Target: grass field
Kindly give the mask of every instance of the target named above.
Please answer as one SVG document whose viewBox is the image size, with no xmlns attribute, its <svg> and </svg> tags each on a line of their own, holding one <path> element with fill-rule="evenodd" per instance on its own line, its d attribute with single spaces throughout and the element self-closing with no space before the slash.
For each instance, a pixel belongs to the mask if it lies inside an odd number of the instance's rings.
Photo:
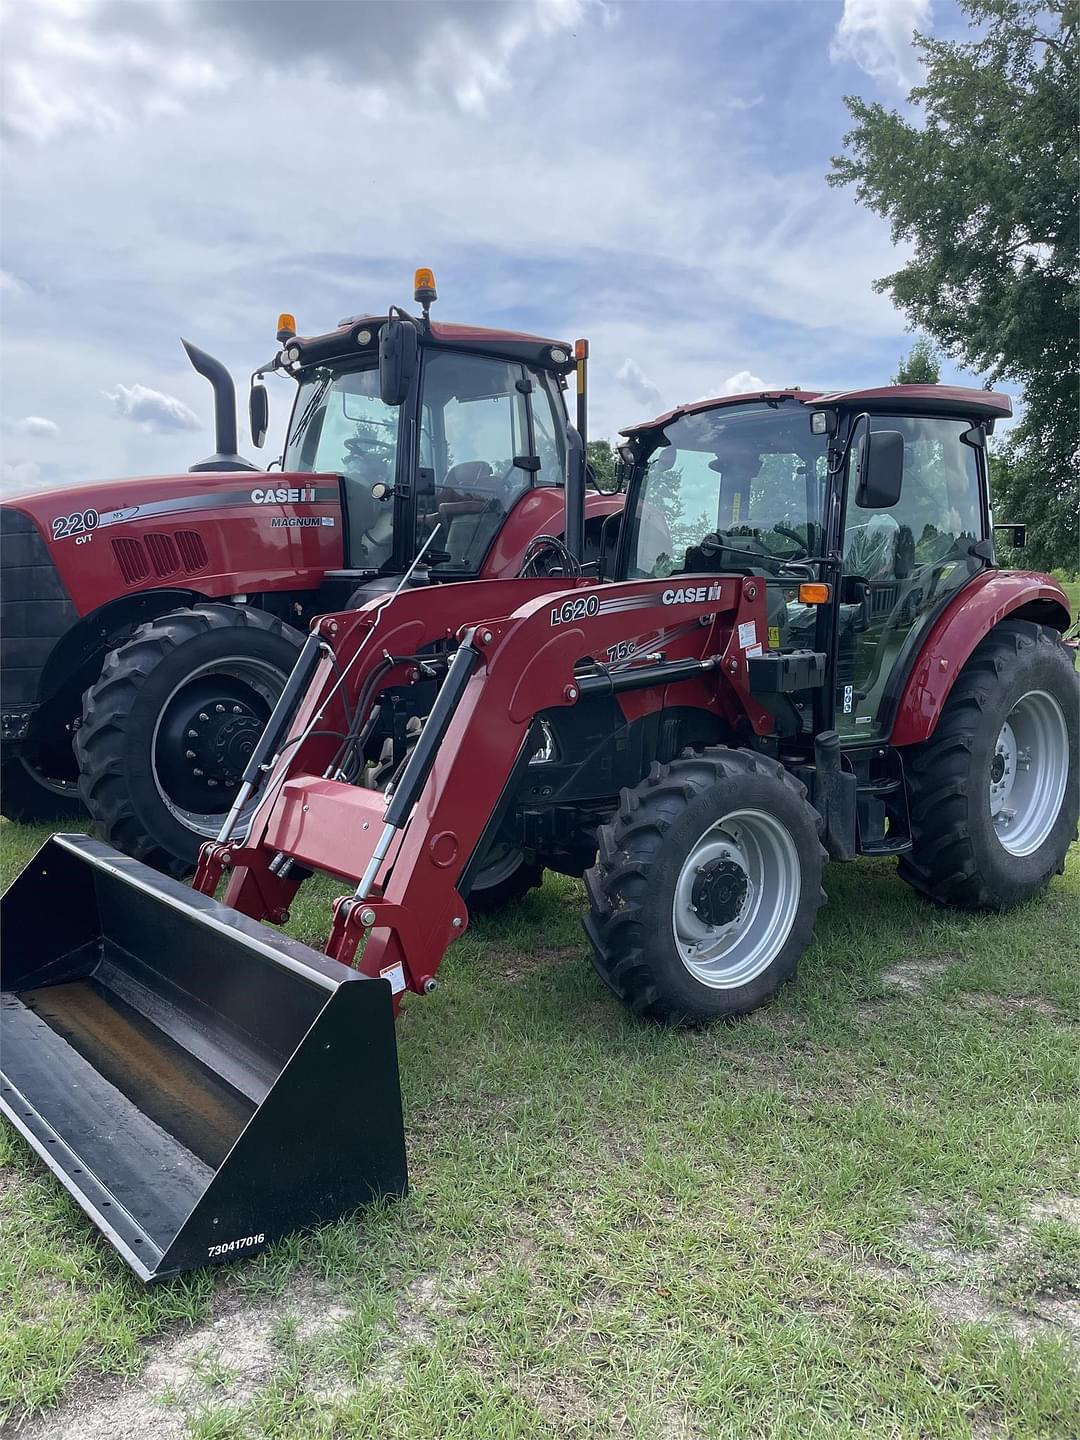
<svg viewBox="0 0 1080 1440">
<path fill-rule="evenodd" d="M 132 1437 L 402 1437 L 540 1437 L 1075 1436 L 1080 1430 L 1080 1204 L 1077 1180 L 1077 1040 L 1080 1015 L 1080 853 L 1038 902 L 1001 919 L 945 913 L 918 901 L 884 860 L 828 870 L 829 901 L 796 984 L 756 1018 L 697 1033 L 670 1034 L 635 1023 L 605 991 L 586 960 L 579 884 L 557 878 L 504 916 L 473 927 L 448 957 L 436 995 L 407 1002 L 398 1028 L 413 1186 L 407 1201 L 371 1209 L 242 1263 L 147 1289 L 135 1281 L 16 1136 L 0 1133 L 0 1403 L 11 1434 L 116 1440 Z M 47 831 L 0 824 L 5 881 L 17 872 Z M 333 889 L 325 884 L 296 908 L 293 930 L 320 942 Z"/>
</svg>

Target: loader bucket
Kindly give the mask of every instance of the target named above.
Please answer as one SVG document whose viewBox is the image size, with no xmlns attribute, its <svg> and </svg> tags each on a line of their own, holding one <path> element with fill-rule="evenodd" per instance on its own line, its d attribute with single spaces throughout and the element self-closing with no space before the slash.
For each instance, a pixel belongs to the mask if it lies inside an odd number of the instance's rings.
<svg viewBox="0 0 1080 1440">
<path fill-rule="evenodd" d="M 0 1108 L 129 1264 L 146 1281 L 249 1254 L 290 1231 L 335 1218 L 378 1195 L 404 1195 L 407 1180 L 390 984 L 363 975 L 85 836 L 59 835 L 50 839 L 2 897 L 3 991 L 0 1003 Z"/>
</svg>

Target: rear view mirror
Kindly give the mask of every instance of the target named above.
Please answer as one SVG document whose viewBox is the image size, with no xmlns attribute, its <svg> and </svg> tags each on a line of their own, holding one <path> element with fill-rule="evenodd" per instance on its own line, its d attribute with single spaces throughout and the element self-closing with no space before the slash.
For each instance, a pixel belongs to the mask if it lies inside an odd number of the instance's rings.
<svg viewBox="0 0 1080 1440">
<path fill-rule="evenodd" d="M 408 317 L 392 311 L 379 333 L 379 378 L 381 399 L 387 406 L 400 406 L 406 399 L 417 362 L 418 344 L 416 327 Z"/>
<path fill-rule="evenodd" d="M 856 503 L 859 508 L 878 509 L 892 508 L 898 501 L 901 493 L 904 458 L 904 442 L 902 434 L 897 431 L 867 431 L 861 439 L 858 452 Z"/>
<path fill-rule="evenodd" d="M 993 527 L 996 539 L 999 531 L 1002 543 L 1014 549 L 1023 549 L 1026 544 L 1026 524 L 1016 524 L 1009 522 L 994 522 Z"/>
<path fill-rule="evenodd" d="M 265 385 L 258 383 L 251 386 L 249 397 L 249 417 L 252 442 L 256 448 L 261 448 L 265 441 L 268 428 L 269 415 L 268 394 Z"/>
</svg>

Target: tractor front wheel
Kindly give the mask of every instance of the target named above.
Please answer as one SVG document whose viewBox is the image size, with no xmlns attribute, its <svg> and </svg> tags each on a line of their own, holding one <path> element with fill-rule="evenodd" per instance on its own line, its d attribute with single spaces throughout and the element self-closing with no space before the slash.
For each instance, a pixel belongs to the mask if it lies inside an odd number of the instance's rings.
<svg viewBox="0 0 1080 1440">
<path fill-rule="evenodd" d="M 597 864 L 585 876 L 591 912 L 585 923 L 600 978 L 636 1013 L 673 1026 L 748 1013 L 766 1002 L 795 972 L 798 960 L 811 941 L 816 913 L 824 897 L 821 884 L 825 853 L 820 842 L 821 819 L 807 801 L 805 788 L 777 762 L 758 753 L 714 747 L 653 768 L 647 778 L 632 790 L 624 790 L 615 820 L 599 829 Z"/>
<path fill-rule="evenodd" d="M 947 699 L 933 734 L 906 759 L 913 849 L 899 864 L 902 878 L 930 900 L 970 909 L 1001 911 L 1031 898 L 1064 868 L 1066 850 L 1076 834 L 1080 795 L 1078 756 L 1078 681 L 1072 658 L 1055 631 L 1027 621 L 1005 621 L 988 634 L 966 663 Z"/>
<path fill-rule="evenodd" d="M 244 606 L 209 604 L 167 614 L 138 627 L 128 641 L 107 656 L 98 681 L 85 694 L 82 724 L 74 736 L 83 799 L 110 844 L 170 875 L 181 877 L 194 870 L 202 843 L 216 836 L 236 794 L 243 771 L 295 661 L 303 636 L 266 613 Z"/>
</svg>

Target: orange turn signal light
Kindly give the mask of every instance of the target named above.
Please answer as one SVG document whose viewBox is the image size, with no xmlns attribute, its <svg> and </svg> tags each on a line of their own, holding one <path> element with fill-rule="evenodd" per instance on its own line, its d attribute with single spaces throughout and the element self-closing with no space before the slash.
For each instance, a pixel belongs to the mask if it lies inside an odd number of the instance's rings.
<svg viewBox="0 0 1080 1440">
<path fill-rule="evenodd" d="M 825 583 L 804 583 L 799 586 L 798 595 L 800 603 L 807 605 L 819 605 L 828 603 L 830 596 L 830 586 Z"/>
<path fill-rule="evenodd" d="M 583 360 L 589 357 L 589 344 L 588 340 L 583 338 L 575 341 L 574 350 L 574 355 L 576 360 Z"/>
<path fill-rule="evenodd" d="M 278 315 L 277 328 L 277 339 L 281 344 L 294 337 L 296 333 L 296 324 L 295 317 L 286 311 Z"/>
</svg>

